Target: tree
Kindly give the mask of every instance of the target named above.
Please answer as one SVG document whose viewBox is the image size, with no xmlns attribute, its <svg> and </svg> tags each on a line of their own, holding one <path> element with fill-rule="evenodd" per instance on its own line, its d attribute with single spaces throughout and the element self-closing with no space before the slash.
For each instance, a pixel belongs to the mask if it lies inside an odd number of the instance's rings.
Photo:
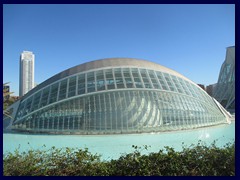
<svg viewBox="0 0 240 180">
<path fill-rule="evenodd" d="M 8 89 L 5 89 L 3 88 L 3 115 L 8 117 L 13 118 L 10 116 L 10 112 L 6 109 L 13 103 L 14 103 L 14 101 L 10 96 L 10 94 L 14 93 L 12 92 L 8 92 Z M 10 83 L 8 82 L 9 83 L 5 83 L 4 82 L 3 87 L 5 86 Z"/>
</svg>

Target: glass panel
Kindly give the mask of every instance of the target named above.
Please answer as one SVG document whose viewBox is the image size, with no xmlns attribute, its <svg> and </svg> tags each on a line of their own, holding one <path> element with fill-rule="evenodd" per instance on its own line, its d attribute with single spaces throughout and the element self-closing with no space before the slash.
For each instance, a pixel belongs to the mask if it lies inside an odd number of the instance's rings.
<svg viewBox="0 0 240 180">
<path fill-rule="evenodd" d="M 152 79 L 155 79 L 156 78 L 153 70 L 148 70 L 149 77 Z"/>
<path fill-rule="evenodd" d="M 192 84 L 187 81 L 185 81 L 187 87 L 192 95 L 192 96 L 197 98 L 198 97 L 196 93 L 195 92 L 195 91 L 192 86 L 194 86 Z"/>
<path fill-rule="evenodd" d="M 176 90 L 180 93 L 183 93 L 184 92 L 181 85 L 180 84 L 180 83 L 176 77 L 176 76 L 171 75 L 171 78 L 175 87 L 178 89 Z"/>
<path fill-rule="evenodd" d="M 61 100 L 66 98 L 66 94 L 67 84 L 67 79 L 64 80 L 60 82 L 60 87 L 59 96 L 58 100 Z"/>
<path fill-rule="evenodd" d="M 147 78 L 147 74 L 145 73 L 147 73 L 145 69 L 140 69 L 140 73 L 142 76 L 142 78 Z"/>
<path fill-rule="evenodd" d="M 75 96 L 76 92 L 76 76 L 73 77 L 72 76 L 69 80 L 69 82 L 68 89 L 69 87 L 68 92 L 68 97 L 70 97 Z"/>
<path fill-rule="evenodd" d="M 106 81 L 107 89 L 115 89 L 114 79 L 113 76 L 112 69 L 109 69 L 105 70 Z"/>
<path fill-rule="evenodd" d="M 156 71 L 156 74 L 160 84 L 162 86 L 163 90 L 169 90 L 169 88 L 165 81 L 165 80 L 161 72 Z"/>
<path fill-rule="evenodd" d="M 48 102 L 49 92 L 50 87 L 48 87 L 44 89 L 43 92 L 41 99 L 41 102 L 39 108 L 43 107 L 43 106 L 47 105 Z"/>
<path fill-rule="evenodd" d="M 131 76 L 129 68 L 123 68 L 122 70 L 125 78 L 130 78 Z"/>
<path fill-rule="evenodd" d="M 149 77 L 152 83 L 153 87 L 153 88 L 158 89 L 162 89 L 157 79 L 153 70 L 148 70 Z"/>
<path fill-rule="evenodd" d="M 134 87 L 133 82 L 131 78 L 125 78 L 125 80 L 127 88 L 133 88 Z"/>
<path fill-rule="evenodd" d="M 85 74 L 82 74 L 78 76 L 78 95 L 84 94 L 85 92 L 85 83 L 86 85 L 85 80 Z"/>
<path fill-rule="evenodd" d="M 97 84 L 97 91 L 100 91 L 105 90 L 105 86 L 104 75 L 103 70 L 98 71 L 96 72 Z"/>
<path fill-rule="evenodd" d="M 51 86 L 51 90 L 50 95 L 49 104 L 55 102 L 56 102 L 57 98 L 58 88 L 59 83 L 56 83 Z"/>
<path fill-rule="evenodd" d="M 123 88 L 124 88 L 124 83 L 121 70 L 120 68 L 116 68 L 115 70 L 114 68 L 114 72 L 116 84 L 118 89 Z"/>
<path fill-rule="evenodd" d="M 91 72 L 87 73 L 87 90 L 88 94 L 90 92 L 95 92 L 95 81 L 94 72 Z"/>
<path fill-rule="evenodd" d="M 173 91 L 178 92 L 173 83 L 169 74 L 165 73 L 163 73 L 163 74 L 168 85 L 171 91 Z"/>
<path fill-rule="evenodd" d="M 151 83 L 149 81 L 147 73 L 145 69 L 140 69 L 140 73 L 142 77 L 143 82 L 145 86 L 145 88 L 152 88 Z"/>
<path fill-rule="evenodd" d="M 178 77 L 177 78 L 179 82 L 179 84 L 182 88 L 183 92 L 187 95 L 191 95 L 191 94 L 188 89 L 183 79 Z"/>
<path fill-rule="evenodd" d="M 123 70 L 123 74 L 125 78 L 126 86 L 128 88 L 133 88 L 134 86 L 131 76 L 131 74 L 129 68 L 124 68 Z"/>
<path fill-rule="evenodd" d="M 106 79 L 113 79 L 112 69 L 106 69 L 105 72 Z"/>
<path fill-rule="evenodd" d="M 38 109 L 38 107 L 40 100 L 41 95 L 41 91 L 39 92 L 38 93 L 34 95 L 34 100 L 32 101 L 34 101 L 32 106 L 32 110 L 30 111 L 33 111 L 37 109 Z"/>
<path fill-rule="evenodd" d="M 134 78 L 136 77 L 139 77 L 138 70 L 137 68 L 133 68 L 131 69 L 132 75 Z"/>
<path fill-rule="evenodd" d="M 131 69 L 132 73 L 132 77 L 133 76 L 136 88 L 143 88 L 143 87 L 138 71 L 138 69 L 134 68 Z"/>
<path fill-rule="evenodd" d="M 30 97 L 30 99 L 29 97 L 27 101 L 24 109 L 23 116 L 27 115 L 30 111 L 31 106 L 32 102 L 32 97 Z"/>
</svg>

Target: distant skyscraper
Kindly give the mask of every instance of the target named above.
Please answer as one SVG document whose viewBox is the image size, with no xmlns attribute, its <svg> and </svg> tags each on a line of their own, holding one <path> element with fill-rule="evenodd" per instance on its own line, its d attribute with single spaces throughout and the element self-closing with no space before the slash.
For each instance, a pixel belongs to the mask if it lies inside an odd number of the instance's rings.
<svg viewBox="0 0 240 180">
<path fill-rule="evenodd" d="M 19 85 L 20 83 L 19 90 L 19 96 L 23 96 L 25 94 L 33 88 L 34 88 L 34 61 L 35 57 L 33 53 L 29 51 L 23 51 L 23 53 L 21 53 L 20 60 L 20 80 Z"/>
</svg>

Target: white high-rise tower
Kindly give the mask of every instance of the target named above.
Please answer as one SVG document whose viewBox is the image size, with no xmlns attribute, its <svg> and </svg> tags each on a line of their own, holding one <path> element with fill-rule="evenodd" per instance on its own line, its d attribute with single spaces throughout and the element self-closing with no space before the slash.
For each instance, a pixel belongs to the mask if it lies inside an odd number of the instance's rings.
<svg viewBox="0 0 240 180">
<path fill-rule="evenodd" d="M 35 56 L 32 52 L 28 51 L 23 51 L 23 53 L 21 53 L 20 60 L 20 73 L 19 92 L 19 96 L 23 96 L 24 95 L 33 88 L 34 88 L 34 64 Z"/>
</svg>

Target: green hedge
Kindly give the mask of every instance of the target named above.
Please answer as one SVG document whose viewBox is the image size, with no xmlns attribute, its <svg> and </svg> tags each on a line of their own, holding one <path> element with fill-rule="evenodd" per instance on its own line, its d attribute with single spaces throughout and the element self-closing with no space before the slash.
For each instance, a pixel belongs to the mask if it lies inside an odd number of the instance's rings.
<svg viewBox="0 0 240 180">
<path fill-rule="evenodd" d="M 60 149 L 53 147 L 48 150 L 29 150 L 31 151 L 21 153 L 17 150 L 13 153 L 5 154 L 3 158 L 3 168 L 4 176 L 207 176 L 235 176 L 235 142 L 226 144 L 223 148 L 217 147 L 215 142 L 209 146 L 208 146 L 200 142 L 197 145 L 188 147 L 183 146 L 182 151 L 176 151 L 170 147 L 166 147 L 158 152 L 146 154 L 141 154 L 142 150 L 147 150 L 148 146 L 141 147 L 133 146 L 134 150 L 132 153 L 123 155 L 117 160 L 104 161 L 100 160 L 100 155 L 90 153 L 87 148 L 85 150 L 68 148 Z"/>
</svg>

